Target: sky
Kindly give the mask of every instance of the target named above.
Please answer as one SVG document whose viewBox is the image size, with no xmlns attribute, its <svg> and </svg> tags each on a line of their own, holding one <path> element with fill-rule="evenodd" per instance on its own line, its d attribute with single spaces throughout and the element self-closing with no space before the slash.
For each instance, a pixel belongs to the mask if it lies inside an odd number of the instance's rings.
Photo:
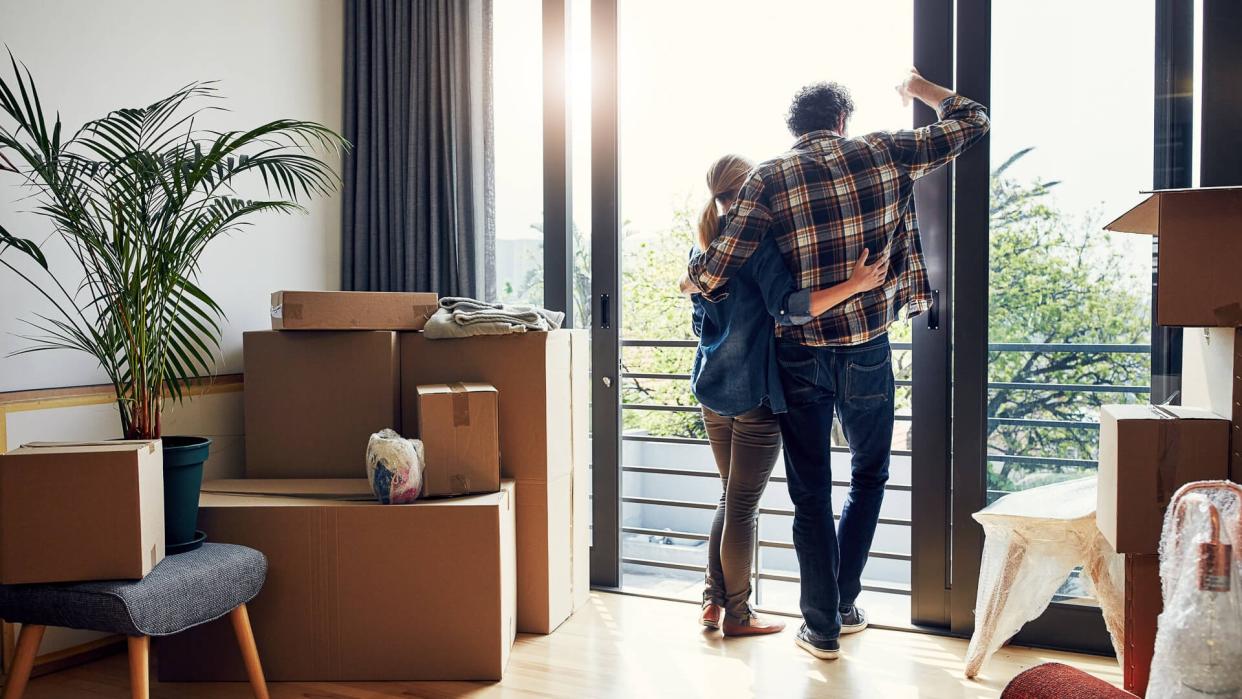
<svg viewBox="0 0 1242 699">
<path fill-rule="evenodd" d="M 791 96 L 802 84 L 833 79 L 851 88 L 857 109 L 849 129 L 854 133 L 910 126 L 912 115 L 893 90 L 912 61 L 912 0 L 871 0 L 867 2 L 773 0 L 759 5 L 749 0 L 620 0 L 620 124 L 622 216 L 639 232 L 656 235 L 667 229 L 672 212 L 687 204 L 697 209 L 706 197 L 703 174 L 714 158 L 732 151 L 759 160 L 778 155 L 793 142 L 782 121 Z M 992 160 L 995 166 L 1022 147 L 1036 148 L 1010 173 L 1022 179 L 1060 179 L 1055 196 L 1063 209 L 1108 220 L 1140 201 L 1139 191 L 1151 187 L 1154 0 L 997 0 L 993 4 Z M 497 235 L 502 238 L 535 236 L 529 225 L 542 219 L 541 165 L 540 20 L 538 0 L 504 0 L 495 4 Z M 574 0 L 574 178 L 576 221 L 589 222 L 589 0 Z M 1140 266 L 1149 252 L 1143 241 L 1126 239 L 1118 246 Z"/>
</svg>

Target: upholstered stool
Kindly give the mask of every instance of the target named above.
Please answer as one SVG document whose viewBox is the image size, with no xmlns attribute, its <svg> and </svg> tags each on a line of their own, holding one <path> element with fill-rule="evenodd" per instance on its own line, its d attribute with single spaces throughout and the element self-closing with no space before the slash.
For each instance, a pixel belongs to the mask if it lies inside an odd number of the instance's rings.
<svg viewBox="0 0 1242 699">
<path fill-rule="evenodd" d="M 255 698 L 268 699 L 267 691 L 245 604 L 255 597 L 264 583 L 268 563 L 261 552 L 237 545 L 208 543 L 196 550 L 167 557 L 142 580 L 99 581 L 76 583 L 0 586 L 0 618 L 22 624 L 15 657 L 2 699 L 19 699 L 24 691 L 46 626 L 66 627 L 127 635 L 132 697 L 145 699 L 149 694 L 148 672 L 150 637 L 173 634 L 230 614 Z"/>
</svg>

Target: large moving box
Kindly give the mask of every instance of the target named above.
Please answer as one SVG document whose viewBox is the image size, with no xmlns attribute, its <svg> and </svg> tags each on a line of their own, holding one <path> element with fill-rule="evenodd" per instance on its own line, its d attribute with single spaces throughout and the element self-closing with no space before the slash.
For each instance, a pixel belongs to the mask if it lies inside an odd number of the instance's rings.
<svg viewBox="0 0 1242 699">
<path fill-rule="evenodd" d="M 518 538 L 518 630 L 533 633 L 549 633 L 585 602 L 589 593 L 588 430 L 588 380 L 589 352 L 585 330 L 560 330 L 556 331 L 429 341 L 421 333 L 401 333 L 401 369 L 404 435 L 418 437 L 417 385 L 466 381 L 492 384 L 498 391 L 501 475 L 517 480 Z"/>
<path fill-rule="evenodd" d="M 413 292 L 303 291 L 276 291 L 271 296 L 272 330 L 421 330 L 427 319 L 438 309 L 438 297 L 435 293 Z"/>
<path fill-rule="evenodd" d="M 1242 186 L 1158 191 L 1150 193 L 1150 197 L 1105 227 L 1109 231 L 1159 235 L 1157 267 L 1157 322 L 1164 326 L 1208 327 L 1242 326 L 1242 274 L 1238 274 L 1237 263 L 1242 257 Z"/>
<path fill-rule="evenodd" d="M 514 485 L 506 482 L 497 493 L 400 505 L 293 497 L 203 493 L 199 524 L 212 541 L 246 545 L 263 552 L 270 562 L 266 585 L 247 607 L 266 676 L 271 681 L 500 680 L 515 636 Z M 227 618 L 158 641 L 160 681 L 240 681 L 247 678 Z M 291 492 L 309 490 L 291 481 Z"/>
<path fill-rule="evenodd" d="M 423 495 L 432 497 L 496 491 L 499 487 L 500 475 L 498 445 L 497 390 L 489 384 L 459 383 L 423 385 L 417 387 L 419 410 L 420 434 L 424 449 Z"/>
<path fill-rule="evenodd" d="M 1100 429 L 1097 507 L 1097 520 L 1101 532 L 1117 552 L 1125 554 L 1157 554 L 1165 509 L 1178 487 L 1192 481 L 1225 478 L 1228 472 L 1229 421 L 1208 411 L 1178 406 L 1131 405 L 1104 405 L 1100 412 Z"/>
<path fill-rule="evenodd" d="M 369 435 L 386 427 L 400 426 L 399 373 L 396 333 L 387 331 L 309 331 L 299 332 L 259 331 L 244 334 L 246 477 L 253 478 L 353 478 L 366 476 L 365 455 Z"/>
<path fill-rule="evenodd" d="M 11 584 L 142 578 L 165 557 L 165 545 L 162 447 L 158 441 L 112 441 L 69 443 L 33 443 L 0 455 L 0 584 Z"/>
<path fill-rule="evenodd" d="M 1242 328 L 1187 329 L 1183 334 L 1182 404 L 1209 410 L 1219 415 L 1232 417 L 1229 479 L 1242 484 L 1242 338 Z"/>
</svg>

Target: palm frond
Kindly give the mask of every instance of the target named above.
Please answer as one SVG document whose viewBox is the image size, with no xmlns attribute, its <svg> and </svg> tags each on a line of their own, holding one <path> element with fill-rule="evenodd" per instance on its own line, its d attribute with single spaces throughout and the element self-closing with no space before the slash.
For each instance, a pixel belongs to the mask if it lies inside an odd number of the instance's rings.
<svg viewBox="0 0 1242 699">
<path fill-rule="evenodd" d="M 244 131 L 215 132 L 195 129 L 196 118 L 219 108 L 215 83 L 191 83 L 146 106 L 119 108 L 87 123 L 67 138 L 59 114 L 48 121 L 33 76 L 10 54 L 11 78 L 0 78 L 0 116 L 8 116 L 10 127 L 0 120 L 0 172 L 11 171 L 36 198 L 35 212 L 49 220 L 84 272 L 66 288 L 49 269 L 40 247 L 0 227 L 0 255 L 11 248 L 38 262 L 47 279 L 40 282 L 2 258 L 0 264 L 40 291 L 56 312 L 55 316 L 35 316 L 27 350 L 70 349 L 94 355 L 114 383 L 126 436 L 156 436 L 165 393 L 180 401 L 195 378 L 214 369 L 220 346 L 222 309 L 197 282 L 201 255 L 213 239 L 252 224 L 257 215 L 303 213 L 302 201 L 332 192 L 340 183 L 336 173 L 317 152 L 338 152 L 348 145 L 326 126 L 312 122 L 281 118 Z M 242 180 L 264 183 L 269 198 L 252 201 L 235 193 Z"/>
</svg>

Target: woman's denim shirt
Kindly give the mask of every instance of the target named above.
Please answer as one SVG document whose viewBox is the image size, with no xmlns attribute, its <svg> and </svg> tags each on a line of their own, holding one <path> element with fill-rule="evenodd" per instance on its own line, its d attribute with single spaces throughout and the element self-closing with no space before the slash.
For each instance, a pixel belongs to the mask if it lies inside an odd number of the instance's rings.
<svg viewBox="0 0 1242 699">
<path fill-rule="evenodd" d="M 786 406 L 777 366 L 774 324 L 797 325 L 810 321 L 810 291 L 797 289 L 773 239 L 768 237 L 728 283 L 725 296 L 716 302 L 706 301 L 699 293 L 692 296 L 692 324 L 699 341 L 691 374 L 692 391 L 702 405 L 720 415 L 737 416 L 764 404 L 775 413 L 785 412 Z M 699 252 L 692 249 L 691 258 Z"/>
</svg>

